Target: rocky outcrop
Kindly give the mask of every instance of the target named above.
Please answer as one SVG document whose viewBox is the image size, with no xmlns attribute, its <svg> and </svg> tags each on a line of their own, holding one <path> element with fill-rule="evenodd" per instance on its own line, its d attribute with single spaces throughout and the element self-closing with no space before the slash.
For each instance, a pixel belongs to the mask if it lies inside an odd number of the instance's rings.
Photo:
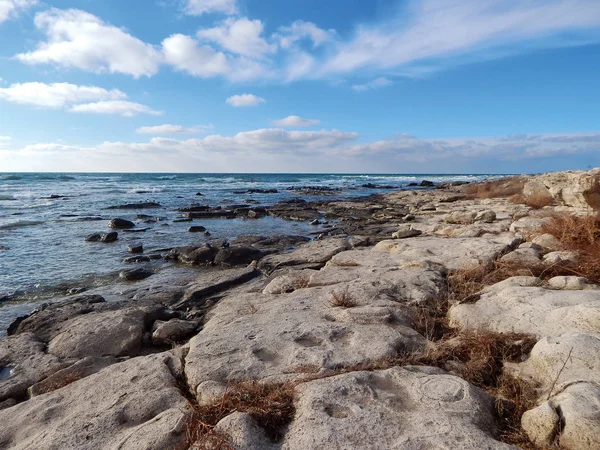
<svg viewBox="0 0 600 450">
<path fill-rule="evenodd" d="M 600 169 L 594 169 L 589 171 L 576 171 L 554 172 L 544 174 L 532 177 L 525 183 L 523 193 L 526 198 L 534 196 L 547 196 L 553 199 L 556 203 L 560 205 L 578 208 L 587 208 L 600 209 Z"/>
</svg>

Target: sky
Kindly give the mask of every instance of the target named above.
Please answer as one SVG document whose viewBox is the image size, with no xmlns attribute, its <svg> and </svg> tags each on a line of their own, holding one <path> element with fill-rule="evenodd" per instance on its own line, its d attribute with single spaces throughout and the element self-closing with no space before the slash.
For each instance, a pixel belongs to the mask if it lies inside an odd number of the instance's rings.
<svg viewBox="0 0 600 450">
<path fill-rule="evenodd" d="M 52 0 L 0 0 L 0 172 L 24 171 L 93 172 L 509 173 L 532 173 L 600 166 L 600 0 Z"/>
</svg>

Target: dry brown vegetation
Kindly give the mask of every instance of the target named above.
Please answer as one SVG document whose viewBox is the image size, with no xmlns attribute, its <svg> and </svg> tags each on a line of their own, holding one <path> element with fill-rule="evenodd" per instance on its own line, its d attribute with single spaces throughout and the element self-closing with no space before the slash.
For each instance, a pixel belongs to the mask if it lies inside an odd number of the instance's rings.
<svg viewBox="0 0 600 450">
<path fill-rule="evenodd" d="M 524 184 L 523 180 L 519 177 L 508 177 L 495 180 L 488 181 L 481 183 L 473 183 L 466 186 L 463 192 L 472 198 L 497 198 L 508 197 L 522 193 Z"/>
<path fill-rule="evenodd" d="M 516 204 L 523 204 L 528 206 L 534 209 L 540 209 L 544 207 L 553 205 L 555 203 L 553 198 L 551 195 L 542 193 L 533 193 L 526 196 L 522 193 L 518 193 L 509 197 L 509 201 Z"/>
<path fill-rule="evenodd" d="M 579 215 L 564 213 L 560 213 L 551 215 L 546 223 L 541 226 L 539 232 L 553 235 L 560 241 L 565 250 L 576 252 L 579 256 L 577 262 L 570 265 L 563 265 L 561 268 L 566 274 L 571 275 L 583 276 L 596 283 L 600 283 L 600 213 L 590 213 L 583 215 Z"/>
<path fill-rule="evenodd" d="M 188 425 L 188 441 L 190 445 L 190 449 L 199 450 L 209 449 L 214 450 L 228 450 L 233 448 L 214 428 L 219 421 L 234 412 L 248 413 L 266 433 L 271 440 L 276 441 L 281 437 L 281 431 L 293 418 L 295 411 L 293 400 L 293 394 L 295 386 L 293 383 L 273 384 L 265 384 L 253 381 L 248 381 L 231 384 L 221 399 L 204 406 L 193 405 L 193 412 L 189 418 Z"/>
<path fill-rule="evenodd" d="M 335 307 L 352 308 L 358 305 L 349 292 L 347 286 L 345 289 L 337 291 L 335 290 L 331 292 L 331 297 L 330 306 Z"/>
</svg>

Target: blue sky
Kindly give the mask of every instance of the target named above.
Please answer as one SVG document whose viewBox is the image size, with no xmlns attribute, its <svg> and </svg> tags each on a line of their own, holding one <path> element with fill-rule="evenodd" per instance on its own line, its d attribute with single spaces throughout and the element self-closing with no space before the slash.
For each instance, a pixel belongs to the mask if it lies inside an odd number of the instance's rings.
<svg viewBox="0 0 600 450">
<path fill-rule="evenodd" d="M 319 172 L 523 173 L 600 166 L 600 0 L 124 0 L 0 0 L 0 171 Z"/>
</svg>

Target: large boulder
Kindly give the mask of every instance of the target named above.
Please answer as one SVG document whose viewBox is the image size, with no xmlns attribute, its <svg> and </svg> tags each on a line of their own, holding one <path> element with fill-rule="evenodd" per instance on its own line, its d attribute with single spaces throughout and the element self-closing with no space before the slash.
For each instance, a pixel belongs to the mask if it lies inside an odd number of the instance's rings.
<svg viewBox="0 0 600 450">
<path fill-rule="evenodd" d="M 524 196 L 529 196 L 534 195 L 538 196 L 542 195 L 546 195 L 552 198 L 557 203 L 561 205 L 579 208 L 587 208 L 600 209 L 600 167 L 589 171 L 570 171 L 547 173 L 530 178 L 524 185 Z"/>
<path fill-rule="evenodd" d="M 172 373 L 174 361 L 170 353 L 136 358 L 110 366 L 101 371 L 52 392 L 34 397 L 27 401 L 0 412 L 0 448 L 19 450 L 53 450 L 57 449 L 72 450 L 91 450 L 118 449 L 125 450 L 183 448 L 186 440 L 186 419 L 189 412 L 188 403 L 177 387 L 177 382 Z"/>
<path fill-rule="evenodd" d="M 118 229 L 127 229 L 135 227 L 134 223 L 128 220 L 120 218 L 117 218 L 110 220 L 108 224 L 109 228 Z"/>
</svg>

